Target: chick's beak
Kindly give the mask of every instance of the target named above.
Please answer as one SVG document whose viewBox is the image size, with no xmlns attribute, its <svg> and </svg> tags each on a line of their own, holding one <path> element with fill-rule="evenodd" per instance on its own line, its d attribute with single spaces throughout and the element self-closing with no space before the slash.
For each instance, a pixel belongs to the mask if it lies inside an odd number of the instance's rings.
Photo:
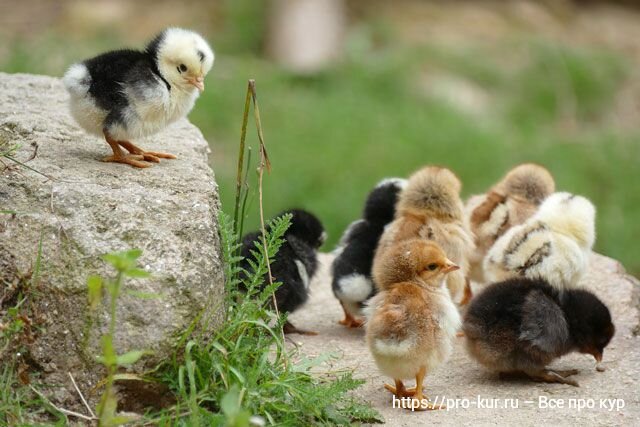
<svg viewBox="0 0 640 427">
<path fill-rule="evenodd" d="M 460 267 L 453 262 L 451 260 L 447 259 L 445 265 L 445 266 L 442 271 L 445 273 L 447 273 L 460 269 Z"/>
<path fill-rule="evenodd" d="M 187 78 L 188 83 L 196 87 L 200 92 L 204 91 L 204 80 L 203 76 L 197 76 L 195 77 L 191 77 Z"/>
<path fill-rule="evenodd" d="M 593 351 L 595 352 L 591 354 L 593 355 L 595 359 L 598 364 L 602 362 L 603 357 L 603 353 L 599 351 Z"/>
</svg>

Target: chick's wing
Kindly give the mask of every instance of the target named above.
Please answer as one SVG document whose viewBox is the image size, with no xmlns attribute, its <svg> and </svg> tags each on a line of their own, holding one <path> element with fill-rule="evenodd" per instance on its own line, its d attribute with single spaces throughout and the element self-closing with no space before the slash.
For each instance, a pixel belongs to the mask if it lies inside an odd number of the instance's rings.
<svg viewBox="0 0 640 427">
<path fill-rule="evenodd" d="M 520 331 L 519 340 L 525 342 L 543 352 L 548 353 L 554 353 L 563 348 L 570 337 L 567 322 L 561 309 L 552 299 L 540 291 L 534 290 L 527 295 L 522 306 L 522 319 Z"/>
</svg>

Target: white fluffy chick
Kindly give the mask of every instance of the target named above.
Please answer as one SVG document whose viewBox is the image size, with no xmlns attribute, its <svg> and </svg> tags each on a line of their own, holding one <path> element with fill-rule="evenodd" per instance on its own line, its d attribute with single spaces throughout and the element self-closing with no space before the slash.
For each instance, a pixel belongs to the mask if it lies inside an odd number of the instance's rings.
<svg viewBox="0 0 640 427">
<path fill-rule="evenodd" d="M 518 276 L 546 280 L 553 286 L 561 290 L 575 288 L 587 267 L 590 253 L 595 240 L 595 208 L 589 200 L 583 197 L 564 192 L 551 194 L 542 204 L 536 214 L 524 223 L 513 227 L 497 240 L 484 259 L 484 270 L 489 280 L 495 282 Z"/>
<path fill-rule="evenodd" d="M 214 63 L 214 53 L 206 41 L 198 34 L 192 31 L 178 28 L 168 28 L 155 37 L 142 51 L 125 49 L 108 52 L 72 65 L 64 75 L 63 82 L 69 93 L 71 114 L 80 126 L 90 133 L 104 137 L 113 151 L 113 155 L 106 157 L 102 161 L 122 163 L 141 168 L 150 166 L 150 162 L 160 162 L 159 158 L 176 158 L 171 154 L 145 151 L 131 143 L 131 139 L 144 137 L 156 133 L 177 120 L 186 116 L 192 108 L 200 92 L 204 90 L 204 78 Z M 125 154 L 122 147 L 130 153 Z"/>
</svg>

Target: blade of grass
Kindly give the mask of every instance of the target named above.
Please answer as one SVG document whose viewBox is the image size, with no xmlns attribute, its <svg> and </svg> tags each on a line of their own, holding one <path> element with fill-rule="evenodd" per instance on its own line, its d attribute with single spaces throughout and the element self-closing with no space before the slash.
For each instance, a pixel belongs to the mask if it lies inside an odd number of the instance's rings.
<svg viewBox="0 0 640 427">
<path fill-rule="evenodd" d="M 234 224 L 233 222 L 234 231 L 237 235 L 237 229 L 239 210 L 242 187 L 242 169 L 244 165 L 244 158 L 246 134 L 251 97 L 250 83 L 249 85 L 245 100 L 245 106 L 243 115 L 243 119 L 241 131 L 239 152 L 238 159 L 236 181 L 236 189 L 234 209 Z"/>
</svg>

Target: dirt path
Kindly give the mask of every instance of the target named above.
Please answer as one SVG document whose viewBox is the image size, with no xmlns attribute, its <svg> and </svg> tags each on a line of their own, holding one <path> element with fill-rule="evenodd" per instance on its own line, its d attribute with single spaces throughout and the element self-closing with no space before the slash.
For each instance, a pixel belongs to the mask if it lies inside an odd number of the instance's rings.
<svg viewBox="0 0 640 427">
<path fill-rule="evenodd" d="M 322 267 L 312 286 L 312 296 L 309 303 L 290 318 L 298 327 L 319 331 L 319 336 L 292 336 L 303 354 L 313 356 L 329 352 L 338 356 L 329 363 L 333 369 L 350 368 L 355 370 L 355 376 L 367 381 L 355 394 L 369 402 L 380 411 L 389 425 L 396 426 L 435 425 L 510 425 L 527 426 L 554 425 L 640 425 L 640 319 L 639 314 L 640 282 L 622 272 L 620 265 L 614 260 L 598 255 L 594 256 L 585 283 L 602 298 L 612 311 L 617 330 L 615 337 L 605 352 L 606 372 L 595 372 L 593 357 L 571 354 L 552 365 L 559 369 L 579 369 L 580 373 L 575 377 L 582 387 L 577 388 L 566 385 L 531 383 L 518 380 L 502 382 L 482 369 L 465 353 L 461 337 L 457 343 L 452 358 L 426 379 L 425 390 L 431 399 L 458 399 L 457 404 L 450 402 L 450 411 L 413 412 L 403 409 L 392 408 L 391 394 L 382 389 L 383 382 L 390 380 L 380 375 L 364 342 L 364 330 L 349 330 L 336 323 L 342 316 L 341 308 L 331 292 L 328 268 L 332 256 L 322 254 Z M 545 401 L 565 407 L 543 408 Z"/>
</svg>

